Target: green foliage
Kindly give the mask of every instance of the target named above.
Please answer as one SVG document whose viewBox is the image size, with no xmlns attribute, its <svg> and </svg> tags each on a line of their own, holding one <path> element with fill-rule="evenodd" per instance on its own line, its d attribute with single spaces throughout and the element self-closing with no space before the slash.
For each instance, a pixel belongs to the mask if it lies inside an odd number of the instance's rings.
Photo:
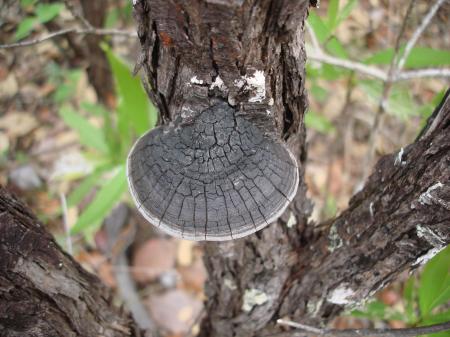
<svg viewBox="0 0 450 337">
<path fill-rule="evenodd" d="M 450 301 L 450 247 L 444 250 L 427 263 L 421 276 L 418 294 L 419 296 L 419 306 L 421 314 L 425 319 L 432 315 L 432 310 L 440 305 Z"/>
<path fill-rule="evenodd" d="M 113 177 L 105 182 L 97 192 L 94 199 L 80 216 L 77 222 L 71 231 L 73 235 L 84 230 L 87 230 L 91 231 L 99 226 L 101 222 L 108 214 L 114 205 L 118 202 L 125 191 L 127 183 L 125 169 L 125 165 L 122 165 L 115 169 L 117 172 Z"/>
<path fill-rule="evenodd" d="M 420 113 L 419 105 L 416 104 L 407 85 L 400 83 L 398 84 L 394 84 L 387 101 L 386 108 L 387 112 L 400 118 L 406 121 L 409 117 L 418 116 Z M 380 101 L 382 93 L 382 83 L 377 80 L 361 80 L 358 82 L 360 87 L 366 94 L 368 96 L 369 100 L 376 104 Z"/>
<path fill-rule="evenodd" d="M 424 47 L 414 47 L 406 60 L 405 65 L 406 68 L 419 68 L 435 66 L 446 66 L 450 65 L 450 51 L 446 50 L 442 50 Z M 369 64 L 382 65 L 389 65 L 391 62 L 394 55 L 394 48 L 390 48 L 377 52 L 364 60 L 365 63 Z M 404 47 L 400 49 L 400 54 L 402 54 L 404 50 Z"/>
<path fill-rule="evenodd" d="M 102 48 L 105 52 L 115 78 L 116 90 L 119 97 L 118 114 L 118 123 L 122 136 L 126 136 L 132 127 L 140 134 L 152 127 L 156 124 L 156 114 L 153 106 L 150 105 L 147 97 L 140 81 L 138 77 L 133 77 L 128 66 L 122 60 L 112 53 L 110 49 L 106 44 L 102 44 Z"/>
<path fill-rule="evenodd" d="M 82 73 L 81 69 L 69 69 L 69 70 L 62 68 L 57 64 L 51 61 L 46 67 L 46 71 L 48 78 L 49 82 L 56 88 L 55 92 L 52 94 L 52 98 L 55 103 L 60 104 L 66 101 L 73 96 L 76 91 L 77 85 L 81 77 Z"/>
<path fill-rule="evenodd" d="M 398 320 L 403 321 L 411 326 L 425 326 L 450 321 L 450 310 L 447 308 L 450 303 L 450 246 L 448 246 L 426 264 L 418 278 L 413 276 L 405 283 L 403 291 L 403 306 L 392 308 L 379 301 L 374 301 L 368 304 L 365 308 L 352 311 L 351 315 L 355 317 L 366 318 L 373 320 Z M 450 331 L 428 335 L 435 337 L 450 337 Z"/>
<path fill-rule="evenodd" d="M 59 113 L 65 123 L 73 129 L 77 131 L 79 135 L 80 139 L 80 143 L 86 146 L 97 150 L 103 154 L 106 154 L 108 151 L 108 147 L 105 141 L 104 135 L 101 129 L 98 128 L 93 125 L 85 118 L 68 106 L 66 105 L 60 108 Z"/>
<path fill-rule="evenodd" d="M 157 112 L 155 108 L 149 101 L 139 79 L 132 76 L 130 67 L 123 60 L 118 57 L 105 45 L 103 47 L 111 67 L 115 83 L 118 104 L 117 111 L 111 111 L 100 105 L 86 102 L 79 103 L 79 107 L 65 103 L 60 106 L 59 113 L 63 121 L 70 127 L 78 133 L 80 142 L 86 151 L 86 158 L 92 158 L 95 169 L 81 180 L 78 185 L 69 195 L 67 199 L 68 207 L 76 206 L 91 192 L 96 191 L 93 201 L 83 210 L 71 232 L 72 234 L 81 233 L 88 235 L 100 225 L 104 218 L 121 198 L 126 190 L 127 180 L 125 172 L 125 164 L 129 148 L 134 139 L 156 125 L 157 119 Z M 80 76 L 80 71 L 65 71 L 54 65 L 49 65 L 48 72 L 51 82 L 58 88 L 53 96 L 55 103 L 67 102 L 74 93 Z"/>
<path fill-rule="evenodd" d="M 334 127 L 330 121 L 326 118 L 318 113 L 311 110 L 309 110 L 305 116 L 305 123 L 307 127 L 315 130 L 322 133 L 326 134 L 334 131 Z"/>
<path fill-rule="evenodd" d="M 326 15 L 320 16 L 313 10 L 309 13 L 308 22 L 323 50 L 329 54 L 344 60 L 350 59 L 349 46 L 344 46 L 334 33 L 339 26 L 351 13 L 358 4 L 358 0 L 349 0 L 345 1 L 335 0 L 329 0 Z M 402 82 L 393 85 L 387 104 L 387 112 L 405 121 L 418 116 L 423 122 L 432 110 L 431 105 L 435 102 L 423 102 L 422 105 L 418 104 L 412 95 L 409 83 Z M 405 69 L 411 69 L 446 66 L 450 66 L 450 51 L 417 46 L 412 49 L 405 63 Z M 317 99 L 314 87 L 318 80 L 334 81 L 347 79 L 353 73 L 349 70 L 323 63 L 321 64 L 308 62 L 306 67 L 308 79 L 312 85 L 311 93 Z M 353 83 L 356 89 L 361 89 L 374 104 L 378 104 L 380 99 L 383 85 L 378 79 L 361 79 L 355 76 Z M 394 56 L 393 47 L 382 50 L 378 50 L 367 56 L 363 62 L 367 64 L 387 67 L 391 63 Z M 310 114 L 309 122 L 316 130 L 318 124 L 310 119 L 317 119 Z M 404 46 L 399 51 L 400 56 L 404 51 Z M 319 102 L 323 101 L 322 96 Z"/>
<path fill-rule="evenodd" d="M 65 6 L 61 3 L 56 2 L 48 4 L 38 3 L 34 9 L 35 14 L 27 17 L 21 21 L 17 28 L 15 35 L 15 39 L 16 41 L 24 38 L 28 36 L 39 24 L 43 24 L 52 20 L 58 16 L 61 11 Z M 22 0 L 21 5 L 25 8 L 34 6 L 36 1 Z"/>
</svg>

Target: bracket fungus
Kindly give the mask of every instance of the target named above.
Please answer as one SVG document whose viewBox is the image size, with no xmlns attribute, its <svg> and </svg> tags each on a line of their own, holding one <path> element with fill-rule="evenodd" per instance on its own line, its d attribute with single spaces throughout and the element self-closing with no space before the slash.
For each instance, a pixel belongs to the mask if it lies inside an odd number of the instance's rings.
<svg viewBox="0 0 450 337">
<path fill-rule="evenodd" d="M 171 235 L 190 240 L 206 240 L 215 241 L 228 240 L 246 236 L 263 228 L 278 218 L 295 196 L 299 179 L 297 163 L 293 155 L 286 146 L 265 135 L 260 129 L 235 112 L 228 104 L 221 102 L 199 113 L 189 120 L 178 117 L 173 123 L 155 128 L 144 135 L 135 143 L 128 157 L 127 166 L 127 174 L 131 194 L 140 212 L 151 223 Z"/>
</svg>

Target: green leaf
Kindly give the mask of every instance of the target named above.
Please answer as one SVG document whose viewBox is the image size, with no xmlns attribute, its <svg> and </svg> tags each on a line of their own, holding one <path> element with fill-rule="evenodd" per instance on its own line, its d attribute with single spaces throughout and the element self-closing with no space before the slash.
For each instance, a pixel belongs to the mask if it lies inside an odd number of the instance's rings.
<svg viewBox="0 0 450 337">
<path fill-rule="evenodd" d="M 114 206 L 120 199 L 126 189 L 126 181 L 125 166 L 123 165 L 119 167 L 115 176 L 105 183 L 97 193 L 94 199 L 80 216 L 77 222 L 71 231 L 71 234 L 76 234 L 82 231 L 89 230 L 98 225 L 108 214 Z"/>
<path fill-rule="evenodd" d="M 40 23 L 45 23 L 52 20 L 57 16 L 58 16 L 61 11 L 64 7 L 64 5 L 60 3 L 42 4 L 41 3 L 36 6 L 36 14 L 38 19 Z"/>
<path fill-rule="evenodd" d="M 426 264 L 421 276 L 419 290 L 419 304 L 422 316 L 425 317 L 429 316 L 432 310 L 439 305 L 450 301 L 450 246 L 448 246 Z"/>
<path fill-rule="evenodd" d="M 20 3 L 21 7 L 24 8 L 29 7 L 33 5 L 38 1 L 36 0 L 21 0 Z"/>
<path fill-rule="evenodd" d="M 118 125 L 122 135 L 125 139 L 129 138 L 129 127 L 132 126 L 137 134 L 141 135 L 149 129 L 154 127 L 156 120 L 155 109 L 151 109 L 148 98 L 143 88 L 139 78 L 133 77 L 130 69 L 126 63 L 114 54 L 106 44 L 102 44 L 102 48 L 106 54 L 114 76 L 116 85 L 117 93 L 119 97 L 119 103 L 118 110 L 119 116 Z"/>
<path fill-rule="evenodd" d="M 325 117 L 315 112 L 310 110 L 305 116 L 305 121 L 307 128 L 310 128 L 322 133 L 326 134 L 334 131 L 334 127 L 332 123 Z"/>
<path fill-rule="evenodd" d="M 106 28 L 111 28 L 116 27 L 119 19 L 119 8 L 112 8 L 112 9 L 108 11 L 104 26 Z"/>
<path fill-rule="evenodd" d="M 411 324 L 412 324 L 416 323 L 417 319 L 414 308 L 416 292 L 415 289 L 415 280 L 414 276 L 413 276 L 408 279 L 409 280 L 405 283 L 403 291 L 403 296 L 405 304 L 405 312 L 407 319 L 407 321 Z"/>
<path fill-rule="evenodd" d="M 367 304 L 365 308 L 356 310 L 354 310 L 349 314 L 352 316 L 360 318 L 367 318 L 372 320 L 375 319 L 384 319 L 387 308 L 387 306 L 383 303 L 377 300 L 376 300 Z"/>
<path fill-rule="evenodd" d="M 68 71 L 61 70 L 59 77 L 54 79 L 54 83 L 52 83 L 56 85 L 56 90 L 53 95 L 53 100 L 54 98 L 55 103 L 62 103 L 70 98 L 74 95 L 76 91 L 76 87 L 82 75 L 82 71 L 78 69 Z"/>
<path fill-rule="evenodd" d="M 123 159 L 121 155 L 122 155 L 123 144 L 121 144 L 121 138 L 113 122 L 112 113 L 99 104 L 94 104 L 83 102 L 80 106 L 86 111 L 92 113 L 97 116 L 101 116 L 104 120 L 103 131 L 106 142 L 108 146 L 110 155 L 113 162 L 118 163 Z"/>
<path fill-rule="evenodd" d="M 421 322 L 421 326 L 426 326 L 431 325 L 448 322 L 450 321 L 450 310 L 447 310 L 442 312 L 434 314 Z M 446 331 L 442 332 L 431 334 L 426 335 L 426 336 L 431 337 L 450 337 L 450 331 Z"/>
<path fill-rule="evenodd" d="M 104 164 L 96 168 L 90 175 L 86 176 L 82 182 L 68 195 L 67 200 L 67 206 L 72 207 L 80 203 L 83 198 L 92 190 L 95 185 L 99 184 L 100 178 L 105 171 L 114 168 L 109 164 Z"/>
<path fill-rule="evenodd" d="M 80 139 L 80 143 L 81 143 L 89 148 L 93 148 L 105 154 L 109 153 L 108 152 L 108 147 L 105 142 L 103 132 L 99 129 L 91 124 L 88 120 L 81 116 L 76 112 L 68 106 L 64 106 L 58 111 L 61 117 L 67 125 L 78 132 Z"/>
<path fill-rule="evenodd" d="M 436 66 L 446 66 L 450 65 L 450 51 L 446 50 L 442 50 L 425 47 L 414 47 L 412 50 L 405 63 L 405 68 L 422 68 Z M 394 51 L 392 47 L 384 50 L 380 51 L 369 57 L 364 61 L 366 64 L 389 65 L 391 62 L 394 55 Z M 400 53 L 403 53 L 404 47 L 400 48 Z"/>
<path fill-rule="evenodd" d="M 335 28 L 339 26 L 350 14 L 354 7 L 357 5 L 358 1 L 359 0 L 349 0 L 339 13 L 335 24 Z"/>
<path fill-rule="evenodd" d="M 16 41 L 24 38 L 28 36 L 35 27 L 39 20 L 35 17 L 28 17 L 23 20 L 20 23 L 17 28 L 15 35 L 15 39 Z"/>
<path fill-rule="evenodd" d="M 322 87 L 316 84 L 315 84 L 313 85 L 312 85 L 309 91 L 317 101 L 321 102 L 325 101 L 328 96 L 328 91 L 326 90 Z"/>
<path fill-rule="evenodd" d="M 332 54 L 336 56 L 345 59 L 349 59 L 347 51 L 337 38 L 333 36 L 326 44 L 326 49 Z"/>
<path fill-rule="evenodd" d="M 409 88 L 403 84 L 395 84 L 392 89 L 387 101 L 386 108 L 387 112 L 404 120 L 408 118 L 408 117 L 420 115 L 420 109 L 414 101 Z M 358 83 L 363 90 L 368 96 L 368 97 L 373 103 L 378 104 L 380 100 L 382 92 L 382 85 L 380 81 L 376 80 L 360 80 Z"/>
<path fill-rule="evenodd" d="M 336 24 L 338 15 L 339 7 L 339 0 L 330 0 L 328 4 L 327 17 L 327 26 L 330 32 L 331 32 L 336 28 Z"/>
<path fill-rule="evenodd" d="M 312 29 L 316 35 L 319 42 L 319 43 L 323 44 L 327 39 L 330 36 L 331 32 L 321 18 L 313 11 L 312 10 L 309 14 L 308 19 L 307 19 L 309 24 L 310 24 Z"/>
<path fill-rule="evenodd" d="M 432 114 L 435 108 L 437 107 L 444 97 L 446 90 L 447 89 L 443 89 L 436 94 L 431 101 L 424 104 L 420 107 L 421 125 L 421 131 L 425 126 L 426 124 L 428 119 Z"/>
</svg>

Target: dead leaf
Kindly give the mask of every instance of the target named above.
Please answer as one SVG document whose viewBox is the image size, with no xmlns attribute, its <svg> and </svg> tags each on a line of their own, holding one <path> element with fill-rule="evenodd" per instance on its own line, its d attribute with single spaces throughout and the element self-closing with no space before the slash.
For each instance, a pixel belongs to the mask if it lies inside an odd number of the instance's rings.
<svg viewBox="0 0 450 337">
<path fill-rule="evenodd" d="M 176 253 L 176 245 L 173 240 L 165 239 L 151 239 L 138 248 L 133 258 L 133 276 L 136 281 L 143 282 L 153 281 L 163 273 L 171 270 L 175 267 Z"/>
<path fill-rule="evenodd" d="M 18 91 L 18 83 L 16 77 L 11 72 L 6 79 L 2 81 L 0 81 L 0 98 L 9 98 L 15 95 Z"/>
<path fill-rule="evenodd" d="M 192 264 L 192 261 L 193 257 L 192 250 L 195 244 L 195 242 L 186 240 L 179 240 L 177 250 L 177 261 L 178 265 L 183 266 L 188 266 Z"/>
<path fill-rule="evenodd" d="M 152 316 L 157 324 L 162 328 L 173 334 L 186 333 L 188 332 L 198 315 L 200 314 L 202 307 L 201 301 L 186 293 L 180 290 L 171 290 L 161 295 L 152 295 L 149 299 L 147 303 Z"/>
<path fill-rule="evenodd" d="M 23 136 L 27 134 L 39 125 L 35 117 L 31 114 L 24 112 L 11 112 L 0 118 L 0 129 L 4 129 L 9 138 L 12 139 Z"/>
<path fill-rule="evenodd" d="M 204 266 L 202 259 L 197 258 L 192 265 L 183 267 L 179 267 L 178 270 L 185 286 L 190 289 L 194 291 L 201 292 L 203 289 L 204 284 L 207 278 L 207 272 Z"/>
</svg>

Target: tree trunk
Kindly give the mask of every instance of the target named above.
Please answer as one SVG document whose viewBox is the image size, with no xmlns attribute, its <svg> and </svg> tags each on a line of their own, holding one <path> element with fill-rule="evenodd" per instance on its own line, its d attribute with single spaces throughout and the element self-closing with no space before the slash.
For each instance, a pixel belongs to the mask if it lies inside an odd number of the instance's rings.
<svg viewBox="0 0 450 337">
<path fill-rule="evenodd" d="M 449 139 L 449 101 L 439 110 L 441 118 L 438 126 L 424 137 L 396 154 L 381 159 L 363 190 L 353 197 L 347 210 L 334 220 L 317 226 L 306 221 L 311 211 L 303 175 L 305 159 L 305 131 L 303 119 L 307 103 L 304 87 L 305 74 L 304 23 L 310 1 L 286 0 L 210 1 L 188 0 L 184 1 L 138 0 L 134 6 L 142 52 L 140 63 L 144 68 L 151 98 L 161 111 L 163 124 L 186 116 L 192 111 L 203 111 L 222 99 L 270 136 L 286 142 L 298 159 L 301 179 L 296 198 L 278 222 L 247 238 L 224 243 L 206 243 L 205 261 L 209 274 L 206 290 L 208 315 L 202 323 L 201 336 L 259 336 L 280 331 L 275 322 L 277 318 L 285 316 L 311 323 L 323 322 L 339 313 L 342 307 L 357 304 L 390 282 L 405 269 L 415 267 L 450 242 L 449 202 L 450 198 Z M 258 73 L 263 75 L 263 90 L 259 90 L 250 79 Z"/>
<path fill-rule="evenodd" d="M 303 26 L 309 5 L 308 1 L 207 0 L 137 0 L 134 6 L 142 50 L 139 65 L 143 66 L 151 98 L 160 108 L 163 124 L 179 118 L 189 118 L 191 112 L 204 110 L 220 101 L 227 101 L 237 115 L 245 117 L 272 138 L 286 142 L 298 159 L 300 180 L 296 198 L 278 222 L 246 238 L 223 243 L 205 244 L 205 261 L 208 271 L 206 317 L 202 323 L 201 336 L 221 337 L 236 336 L 260 336 L 280 331 L 275 319 L 286 316 L 307 323 L 323 322 L 337 315 L 343 307 L 357 304 L 390 282 L 405 269 L 417 267 L 450 242 L 450 100 L 448 93 L 418 140 L 397 153 L 381 158 L 364 188 L 352 198 L 348 209 L 334 220 L 318 225 L 306 222 L 312 206 L 306 198 L 306 187 L 303 175 L 306 154 L 303 116 L 307 105 L 304 87 L 304 66 L 305 60 Z M 128 327 L 134 337 L 137 333 L 127 314 L 111 307 L 108 293 L 94 276 L 88 274 L 60 249 L 24 206 L 0 190 L 0 336 L 125 336 Z"/>
<path fill-rule="evenodd" d="M 97 277 L 87 272 L 58 246 L 54 240 L 25 206 L 0 187 L 0 337 L 45 337 L 106 336 L 111 337 L 140 336 L 127 312 L 112 306 L 112 294 L 100 281 Z"/>
</svg>

